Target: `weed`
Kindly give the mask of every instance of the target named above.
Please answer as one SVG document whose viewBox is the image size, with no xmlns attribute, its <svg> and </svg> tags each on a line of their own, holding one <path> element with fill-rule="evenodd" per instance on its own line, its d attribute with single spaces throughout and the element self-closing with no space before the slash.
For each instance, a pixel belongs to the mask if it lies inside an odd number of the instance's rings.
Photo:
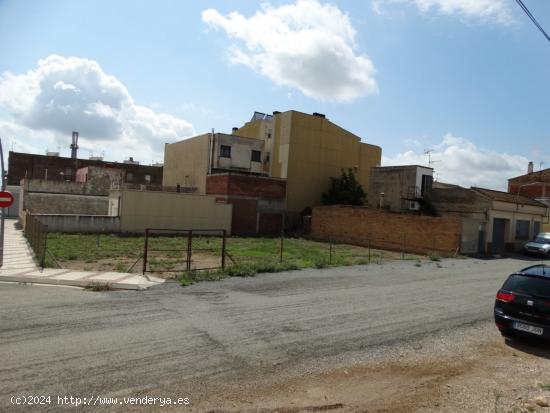
<svg viewBox="0 0 550 413">
<path fill-rule="evenodd" d="M 184 273 L 179 279 L 178 282 L 179 280 L 180 285 L 184 287 L 187 286 L 194 284 L 195 281 L 189 277 L 189 275 Z"/>
<path fill-rule="evenodd" d="M 108 291 L 109 291 L 113 290 L 112 286 L 108 283 L 105 284 L 96 282 L 92 282 L 92 283 L 87 285 L 84 289 L 95 292 Z"/>
<path fill-rule="evenodd" d="M 237 266 L 232 266 L 226 269 L 226 273 L 230 276 L 235 277 L 251 277 L 255 275 L 257 271 L 254 267 L 247 265 L 235 265 Z"/>
<path fill-rule="evenodd" d="M 118 272 L 126 272 L 127 270 L 127 269 L 126 265 L 122 262 L 117 262 L 116 266 L 115 267 L 115 271 Z"/>
<path fill-rule="evenodd" d="M 550 391 L 550 384 L 547 384 L 539 383 L 539 387 L 543 390 Z"/>
<path fill-rule="evenodd" d="M 421 267 L 422 264 L 420 259 L 416 259 L 416 261 L 414 265 L 417 267 Z"/>
<path fill-rule="evenodd" d="M 430 260 L 431 261 L 440 261 L 441 259 L 440 255 L 436 252 L 433 252 L 429 254 L 428 257 Z"/>
<path fill-rule="evenodd" d="M 318 269 L 322 269 L 328 267 L 328 263 L 327 263 L 324 261 L 318 261 L 313 265 Z"/>
</svg>

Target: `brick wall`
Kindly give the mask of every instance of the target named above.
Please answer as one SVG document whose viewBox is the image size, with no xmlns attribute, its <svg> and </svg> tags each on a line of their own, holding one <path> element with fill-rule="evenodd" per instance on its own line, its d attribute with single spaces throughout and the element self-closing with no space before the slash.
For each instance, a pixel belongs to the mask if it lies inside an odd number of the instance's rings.
<svg viewBox="0 0 550 413">
<path fill-rule="evenodd" d="M 461 220 L 456 217 L 432 217 L 409 214 L 392 213 L 363 207 L 327 206 L 314 208 L 311 225 L 311 237 L 320 240 L 331 240 L 356 245 L 369 246 L 369 239 L 372 247 L 377 248 L 400 251 L 404 248 L 406 252 L 415 253 L 427 253 L 432 251 L 447 252 L 455 252 L 460 245 Z"/>
<path fill-rule="evenodd" d="M 531 198 L 541 198 L 550 197 L 550 182 L 535 182 L 526 184 L 522 183 L 509 183 L 508 193 L 517 194 Z"/>
<path fill-rule="evenodd" d="M 206 194 L 218 194 L 257 197 L 263 199 L 282 199 L 285 197 L 286 181 L 284 180 L 245 175 L 221 174 L 216 174 L 207 176 Z"/>
<path fill-rule="evenodd" d="M 222 173 L 207 176 L 206 193 L 214 195 L 223 195 L 219 200 L 233 205 L 232 220 L 232 235 L 252 235 L 275 236 L 280 234 L 282 222 L 282 214 L 285 208 L 285 199 L 286 181 L 284 180 L 245 175 Z"/>
</svg>

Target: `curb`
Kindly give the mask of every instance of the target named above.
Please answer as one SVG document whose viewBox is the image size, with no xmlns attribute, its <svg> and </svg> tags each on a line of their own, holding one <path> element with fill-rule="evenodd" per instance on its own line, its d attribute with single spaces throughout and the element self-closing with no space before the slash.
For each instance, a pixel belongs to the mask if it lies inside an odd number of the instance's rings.
<svg viewBox="0 0 550 413">
<path fill-rule="evenodd" d="M 157 283 L 151 283 L 148 285 L 138 284 L 122 283 L 110 282 L 102 280 L 75 280 L 53 279 L 33 277 L 7 276 L 0 276 L 0 281 L 28 284 L 38 284 L 59 285 L 79 287 L 83 288 L 97 285 L 98 286 L 102 286 L 109 285 L 111 289 L 130 290 L 144 290 L 152 286 Z"/>
</svg>

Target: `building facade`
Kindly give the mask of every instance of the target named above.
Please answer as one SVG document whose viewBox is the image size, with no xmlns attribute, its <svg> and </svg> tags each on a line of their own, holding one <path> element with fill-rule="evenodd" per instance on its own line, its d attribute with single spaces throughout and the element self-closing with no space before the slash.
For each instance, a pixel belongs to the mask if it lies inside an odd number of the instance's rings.
<svg viewBox="0 0 550 413">
<path fill-rule="evenodd" d="M 370 172 L 372 167 L 379 166 L 381 161 L 381 147 L 361 142 L 361 138 L 333 123 L 320 113 L 309 114 L 293 111 L 285 112 L 274 112 L 271 117 L 254 116 L 252 120 L 236 131 L 238 135 L 262 139 L 267 142 L 265 148 L 270 176 L 287 180 L 287 209 L 291 217 L 298 215 L 306 208 L 320 205 L 322 194 L 330 188 L 330 178 L 338 178 L 343 170 L 352 169 L 365 191 L 369 186 Z"/>
<path fill-rule="evenodd" d="M 196 186 L 201 194 L 206 193 L 208 175 L 226 172 L 237 172 L 286 180 L 286 204 L 287 218 L 297 223 L 301 212 L 307 208 L 321 204 L 321 195 L 330 188 L 330 178 L 340 177 L 342 169 L 352 169 L 363 188 L 368 188 L 371 168 L 380 164 L 381 156 L 381 147 L 362 143 L 359 137 L 331 122 L 322 114 L 309 114 L 293 111 L 278 112 L 268 115 L 256 112 L 250 121 L 240 128 L 234 128 L 231 135 L 218 133 L 206 134 L 166 145 L 163 175 L 163 186 Z"/>
<path fill-rule="evenodd" d="M 368 206 L 386 209 L 394 212 L 419 211 L 423 209 L 425 196 L 428 195 L 432 188 L 433 176 L 433 168 L 416 165 L 406 165 L 402 166 L 375 167 L 371 169 L 370 184 L 367 189 L 368 193 Z"/>
<path fill-rule="evenodd" d="M 123 171 L 123 177 L 124 181 L 138 184 L 162 185 L 162 167 L 156 166 L 141 165 L 134 163 L 130 163 L 108 162 L 100 160 L 88 159 L 76 159 L 57 156 L 22 153 L 10 151 L 8 157 L 8 185 L 19 185 L 22 178 L 55 181 L 69 181 L 74 182 L 76 179 L 76 173 L 79 168 L 90 167 L 115 168 Z"/>
<path fill-rule="evenodd" d="M 462 219 L 461 242 L 461 252 L 466 253 L 495 253 L 517 251 L 521 250 L 524 244 L 535 237 L 547 219 L 548 210 L 546 205 L 527 197 L 519 195 L 514 195 L 504 192 L 480 188 L 465 188 L 454 185 L 438 185 L 432 189 L 429 196 L 430 202 L 440 216 L 458 216 Z"/>
</svg>

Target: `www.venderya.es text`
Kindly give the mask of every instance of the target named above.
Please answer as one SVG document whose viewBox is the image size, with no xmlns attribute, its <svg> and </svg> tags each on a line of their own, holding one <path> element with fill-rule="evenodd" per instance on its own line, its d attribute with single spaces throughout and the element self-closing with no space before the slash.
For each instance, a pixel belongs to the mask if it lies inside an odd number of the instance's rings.
<svg viewBox="0 0 550 413">
<path fill-rule="evenodd" d="M 191 402 L 189 397 L 154 397 L 150 396 L 136 397 L 106 397 L 95 395 L 81 397 L 71 396 L 27 395 L 25 396 L 13 396 L 9 399 L 12 405 L 25 405 L 30 406 L 34 405 L 39 406 L 56 404 L 66 406 L 95 406 L 118 405 L 145 406 L 158 406 L 162 407 L 171 406 L 183 406 L 190 405 Z"/>
</svg>

